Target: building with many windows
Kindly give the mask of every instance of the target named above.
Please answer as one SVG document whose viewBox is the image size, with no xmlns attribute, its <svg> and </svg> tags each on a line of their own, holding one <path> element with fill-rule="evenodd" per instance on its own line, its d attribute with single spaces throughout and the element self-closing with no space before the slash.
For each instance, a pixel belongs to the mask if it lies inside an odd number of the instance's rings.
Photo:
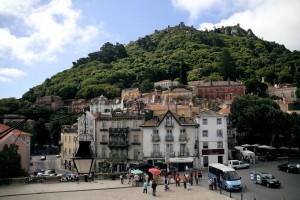
<svg viewBox="0 0 300 200">
<path fill-rule="evenodd" d="M 78 128 L 77 124 L 72 124 L 74 125 L 63 125 L 61 129 L 61 137 L 60 141 L 61 149 L 60 156 L 61 154 L 61 164 L 66 166 L 64 167 L 66 168 L 72 167 L 73 163 L 72 162 L 72 157 L 73 157 L 76 150 L 76 139 L 78 135 Z"/>
<path fill-rule="evenodd" d="M 199 142 L 198 147 L 199 145 L 200 159 L 201 167 L 207 167 L 211 163 L 221 163 L 225 164 L 228 160 L 227 127 L 227 117 L 225 116 L 207 109 L 203 109 L 199 114 L 200 115 L 195 116 L 196 121 L 199 125 L 198 131 L 199 137 Z"/>
<path fill-rule="evenodd" d="M 156 163 L 169 163 L 174 166 L 181 170 L 185 170 L 186 166 L 190 167 L 188 168 L 198 167 L 197 164 L 198 151 L 196 147 L 195 142 L 197 139 L 197 125 L 192 117 L 188 117 L 180 116 L 173 112 L 167 111 L 166 113 L 159 116 L 156 116 L 140 125 L 143 129 L 143 157 L 144 161 L 150 164 L 156 165 Z"/>
</svg>

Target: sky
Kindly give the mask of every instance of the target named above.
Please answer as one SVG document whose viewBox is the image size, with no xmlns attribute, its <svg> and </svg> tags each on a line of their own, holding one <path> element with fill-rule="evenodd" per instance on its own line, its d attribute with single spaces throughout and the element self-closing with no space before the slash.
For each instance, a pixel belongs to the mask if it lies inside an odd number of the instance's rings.
<svg viewBox="0 0 300 200">
<path fill-rule="evenodd" d="M 125 45 L 140 38 L 166 28 L 178 25 L 182 22 L 186 25 L 201 30 L 210 30 L 214 27 L 233 26 L 239 23 L 242 28 L 246 30 L 251 29 L 256 36 L 267 41 L 273 41 L 283 45 L 291 51 L 300 50 L 300 19 L 299 15 L 300 9 L 300 0 L 294 0 L 0 0 L 0 99 L 13 97 L 17 99 L 32 88 L 43 83 L 45 79 L 50 78 L 56 74 L 72 67 L 72 63 L 92 52 L 99 51 L 102 45 L 107 42 L 114 44 L 119 43 Z"/>
</svg>

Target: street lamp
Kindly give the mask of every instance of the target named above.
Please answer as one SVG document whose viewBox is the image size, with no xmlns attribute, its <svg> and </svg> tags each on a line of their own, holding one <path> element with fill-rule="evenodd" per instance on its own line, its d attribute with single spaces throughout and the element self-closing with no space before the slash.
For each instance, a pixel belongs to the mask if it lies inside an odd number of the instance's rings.
<svg viewBox="0 0 300 200">
<path fill-rule="evenodd" d="M 86 113 L 84 113 L 84 132 L 79 134 L 79 136 L 75 139 L 79 141 L 79 146 L 77 151 L 73 158 L 72 157 L 73 162 L 78 174 L 90 174 L 90 173 L 92 169 L 93 163 L 95 159 L 95 155 L 91 147 L 91 141 L 93 141 L 94 140 L 92 136 L 86 132 Z"/>
</svg>

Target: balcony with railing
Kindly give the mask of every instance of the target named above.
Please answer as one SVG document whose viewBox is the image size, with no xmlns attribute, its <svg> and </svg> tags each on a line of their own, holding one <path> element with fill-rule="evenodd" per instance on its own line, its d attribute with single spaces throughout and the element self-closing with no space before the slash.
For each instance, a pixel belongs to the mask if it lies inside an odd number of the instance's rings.
<svg viewBox="0 0 300 200">
<path fill-rule="evenodd" d="M 154 158 L 159 158 L 163 157 L 162 152 L 161 152 L 153 151 L 155 152 L 151 152 L 151 157 Z"/>
<path fill-rule="evenodd" d="M 130 145 L 140 145 L 142 144 L 138 141 L 134 141 L 130 143 L 132 144 Z"/>
<path fill-rule="evenodd" d="M 128 141 L 109 141 L 108 146 L 111 147 L 128 147 L 129 145 Z"/>
<path fill-rule="evenodd" d="M 176 157 L 175 152 L 176 151 L 172 151 L 169 153 L 169 157 L 172 158 Z"/>
<path fill-rule="evenodd" d="M 179 136 L 179 142 L 187 142 L 188 140 L 187 134 L 183 134 Z"/>
<path fill-rule="evenodd" d="M 109 143 L 108 142 L 107 140 L 103 140 L 99 142 L 101 143 L 100 144 L 104 145 Z"/>
<path fill-rule="evenodd" d="M 156 134 L 152 135 L 152 142 L 160 142 L 160 136 Z"/>
<path fill-rule="evenodd" d="M 128 127 L 126 128 L 109 128 L 109 132 L 110 134 L 113 133 L 111 134 L 118 133 L 129 133 L 129 128 Z"/>
<path fill-rule="evenodd" d="M 179 151 L 178 153 L 178 157 L 186 157 L 190 156 L 189 152 L 187 151 Z"/>
<path fill-rule="evenodd" d="M 173 142 L 174 140 L 174 136 L 172 135 L 166 135 L 165 137 L 165 141 L 168 142 Z"/>
</svg>

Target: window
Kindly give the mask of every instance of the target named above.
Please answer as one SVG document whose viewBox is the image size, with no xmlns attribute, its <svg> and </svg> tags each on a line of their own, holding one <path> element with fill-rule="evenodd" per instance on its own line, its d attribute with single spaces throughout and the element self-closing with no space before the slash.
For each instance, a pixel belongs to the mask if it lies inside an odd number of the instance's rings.
<svg viewBox="0 0 300 200">
<path fill-rule="evenodd" d="M 186 129 L 180 129 L 180 134 L 185 134 L 186 133 Z"/>
<path fill-rule="evenodd" d="M 170 154 L 174 153 L 173 152 L 173 144 L 166 144 L 166 148 L 169 149 Z"/>
<path fill-rule="evenodd" d="M 71 136 L 69 136 L 69 142 L 71 142 Z"/>
<path fill-rule="evenodd" d="M 102 135 L 102 142 L 107 142 L 107 136 L 106 135 Z"/>
<path fill-rule="evenodd" d="M 203 130 L 202 133 L 202 137 L 208 137 L 208 130 Z"/>
<path fill-rule="evenodd" d="M 172 130 L 168 129 L 167 130 L 167 136 L 172 136 Z"/>
<path fill-rule="evenodd" d="M 159 131 L 157 130 L 153 130 L 154 134 L 154 136 L 158 136 L 159 135 Z"/>
<path fill-rule="evenodd" d="M 138 121 L 133 121 L 133 128 L 138 128 L 139 124 L 138 126 Z"/>
<path fill-rule="evenodd" d="M 138 149 L 134 149 L 134 160 L 138 160 L 139 153 Z"/>
<path fill-rule="evenodd" d="M 291 97 L 294 98 L 294 93 L 295 92 L 291 91 Z"/>
<path fill-rule="evenodd" d="M 117 122 L 112 122 L 112 128 L 117 128 Z"/>
<path fill-rule="evenodd" d="M 222 149 L 223 147 L 223 142 L 217 142 L 217 147 L 218 149 Z"/>
<path fill-rule="evenodd" d="M 123 121 L 123 128 L 126 128 L 127 126 L 127 122 L 125 121 Z"/>
<path fill-rule="evenodd" d="M 102 127 L 103 129 L 107 129 L 107 123 L 106 122 L 102 122 Z"/>
<path fill-rule="evenodd" d="M 208 120 L 206 119 L 202 119 L 202 123 L 203 125 L 207 125 L 208 124 Z"/>
<path fill-rule="evenodd" d="M 117 122 L 117 128 L 122 128 L 122 122 Z"/>
<path fill-rule="evenodd" d="M 64 141 L 67 142 L 67 136 L 65 134 Z"/>
<path fill-rule="evenodd" d="M 203 142 L 203 149 L 208 149 L 208 142 Z"/>
<path fill-rule="evenodd" d="M 106 148 L 102 148 L 102 158 L 106 158 L 107 153 L 106 152 Z"/>
<path fill-rule="evenodd" d="M 64 151 L 65 154 L 67 154 L 67 148 L 65 148 Z"/>
<path fill-rule="evenodd" d="M 133 137 L 133 141 L 136 143 L 140 142 L 139 141 L 138 135 L 134 135 Z"/>
<path fill-rule="evenodd" d="M 73 142 L 76 142 L 76 136 L 73 136 Z"/>
<path fill-rule="evenodd" d="M 218 125 L 222 124 L 222 119 L 221 118 L 217 118 L 217 123 Z"/>
<path fill-rule="evenodd" d="M 180 156 L 185 156 L 185 152 L 186 146 L 185 144 L 180 144 Z"/>
<path fill-rule="evenodd" d="M 217 130 L 217 137 L 223 137 L 223 133 L 222 130 Z"/>
<path fill-rule="evenodd" d="M 71 156 L 71 150 L 73 149 L 69 148 L 69 153 Z"/>
<path fill-rule="evenodd" d="M 155 153 L 159 153 L 160 151 L 159 144 L 153 144 L 153 152 Z"/>
</svg>

